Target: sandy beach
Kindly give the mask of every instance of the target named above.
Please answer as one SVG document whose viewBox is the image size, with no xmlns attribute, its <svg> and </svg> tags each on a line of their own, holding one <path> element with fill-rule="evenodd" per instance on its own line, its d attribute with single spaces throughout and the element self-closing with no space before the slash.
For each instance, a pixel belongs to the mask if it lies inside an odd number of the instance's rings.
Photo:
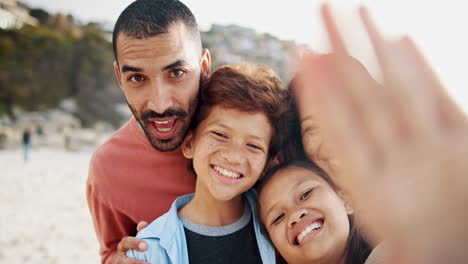
<svg viewBox="0 0 468 264">
<path fill-rule="evenodd" d="M 0 206 L 1 210 L 0 223 L 0 263 L 7 263 L 11 264 L 20 263 L 99 263 L 98 244 L 87 205 L 85 191 L 85 185 L 87 177 L 88 165 L 92 152 L 68 152 L 57 149 L 33 149 L 29 161 L 25 163 L 22 159 L 22 150 L 0 150 Z"/>
</svg>

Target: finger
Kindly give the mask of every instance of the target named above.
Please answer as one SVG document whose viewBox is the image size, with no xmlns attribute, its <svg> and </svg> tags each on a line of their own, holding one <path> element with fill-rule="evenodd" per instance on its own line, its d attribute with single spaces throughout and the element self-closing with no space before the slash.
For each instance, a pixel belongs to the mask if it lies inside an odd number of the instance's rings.
<svg viewBox="0 0 468 264">
<path fill-rule="evenodd" d="M 296 89 L 295 95 L 298 105 L 298 109 L 301 116 L 315 116 L 322 131 L 326 141 L 330 143 L 331 152 L 336 154 L 339 161 L 347 161 L 362 164 L 363 160 L 368 160 L 372 157 L 369 154 L 369 142 L 362 128 L 362 122 L 347 94 L 345 89 L 340 89 L 343 85 L 340 79 L 334 58 L 337 55 L 323 55 L 319 56 L 309 55 L 304 57 L 297 75 L 297 85 L 301 86 Z"/>
<path fill-rule="evenodd" d="M 459 105 L 453 100 L 433 69 L 428 62 L 420 50 L 411 38 L 406 37 L 402 39 L 403 45 L 405 45 L 408 52 L 408 56 L 411 56 L 415 64 L 415 68 L 420 69 L 421 74 L 426 82 L 432 84 L 427 86 L 433 90 L 434 101 L 435 105 L 436 115 L 440 125 L 443 128 L 450 129 L 462 125 L 465 130 L 467 121 L 466 115 Z"/>
<path fill-rule="evenodd" d="M 396 105 L 393 111 L 397 126 L 398 136 L 404 140 L 418 138 L 422 136 L 430 136 L 428 131 L 434 131 L 433 126 L 434 122 L 432 113 L 434 108 L 433 97 L 427 90 L 427 82 L 418 67 L 409 55 L 406 48 L 401 40 L 391 42 L 384 40 L 380 34 L 367 9 L 361 6 L 360 11 L 361 18 L 368 33 L 376 55 L 380 65 L 384 80 L 385 90 L 388 101 Z"/>
<path fill-rule="evenodd" d="M 128 237 L 124 237 L 119 243 L 117 247 L 117 250 L 120 252 L 125 252 L 130 249 L 136 250 L 139 251 L 145 251 L 147 248 L 147 246 L 146 242 L 140 239 L 134 237 L 126 236 Z"/>
<path fill-rule="evenodd" d="M 322 19 L 323 19 L 331 46 L 334 51 L 335 52 L 339 54 L 346 54 L 348 53 L 344 42 L 334 21 L 331 11 L 331 7 L 327 4 L 323 4 L 321 8 Z"/>
<path fill-rule="evenodd" d="M 148 226 L 148 222 L 144 221 L 140 221 L 137 226 L 137 232 L 139 232 L 144 228 Z"/>
<path fill-rule="evenodd" d="M 361 129 L 367 130 L 367 141 L 372 142 L 373 161 L 379 161 L 383 153 L 387 149 L 394 144 L 395 132 L 396 134 L 394 111 L 395 104 L 388 100 L 388 96 L 382 86 L 374 80 L 363 64 L 356 59 L 350 56 L 338 56 L 336 65 L 339 67 L 339 74 L 341 74 L 343 79 L 343 85 L 340 89 L 346 89 L 347 96 L 354 106 L 357 115 L 359 115 L 363 125 Z"/>
</svg>

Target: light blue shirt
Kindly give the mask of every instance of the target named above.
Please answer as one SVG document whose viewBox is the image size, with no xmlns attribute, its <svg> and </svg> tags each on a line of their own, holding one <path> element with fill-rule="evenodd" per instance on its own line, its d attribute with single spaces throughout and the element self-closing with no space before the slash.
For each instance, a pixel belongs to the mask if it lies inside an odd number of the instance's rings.
<svg viewBox="0 0 468 264">
<path fill-rule="evenodd" d="M 127 250 L 127 256 L 139 260 L 145 261 L 151 264 L 189 264 L 187 246 L 184 229 L 182 222 L 178 215 L 178 210 L 185 206 L 189 202 L 193 199 L 194 194 L 189 194 L 176 199 L 168 212 L 158 218 L 145 228 L 138 233 L 136 237 L 145 240 L 148 245 L 148 249 L 143 252 L 132 250 Z M 263 233 L 259 219 L 256 203 L 257 199 L 257 195 L 255 190 L 251 189 L 244 193 L 244 197 L 251 208 L 255 233 L 260 255 L 263 263 L 275 263 L 275 251 L 269 240 Z"/>
</svg>

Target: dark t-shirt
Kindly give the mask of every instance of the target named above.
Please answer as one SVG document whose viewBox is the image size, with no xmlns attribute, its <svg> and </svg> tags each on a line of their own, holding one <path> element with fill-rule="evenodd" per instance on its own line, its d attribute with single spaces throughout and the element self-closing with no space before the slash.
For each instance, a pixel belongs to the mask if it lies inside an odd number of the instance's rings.
<svg viewBox="0 0 468 264">
<path fill-rule="evenodd" d="M 188 248 L 189 263 L 194 264 L 221 264 L 232 263 L 253 264 L 262 263 L 259 249 L 257 243 L 251 211 L 247 202 L 245 202 L 243 215 L 240 220 L 230 225 L 222 227 L 207 227 L 196 224 L 185 219 L 181 219 L 184 225 L 184 229 Z"/>
<path fill-rule="evenodd" d="M 186 228 L 184 228 L 187 241 L 189 259 L 189 263 L 194 264 L 218 263 L 221 264 L 232 263 L 253 264 L 262 263 L 255 235 L 252 218 L 247 225 L 241 229 L 231 234 L 222 236 L 206 236 L 193 232 Z"/>
</svg>

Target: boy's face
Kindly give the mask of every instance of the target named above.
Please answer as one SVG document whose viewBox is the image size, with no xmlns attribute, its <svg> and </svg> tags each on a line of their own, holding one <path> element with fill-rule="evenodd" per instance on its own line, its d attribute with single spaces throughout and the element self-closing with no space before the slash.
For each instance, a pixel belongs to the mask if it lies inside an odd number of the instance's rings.
<svg viewBox="0 0 468 264">
<path fill-rule="evenodd" d="M 209 111 L 208 117 L 201 122 L 194 133 L 189 133 L 183 145 L 184 156 L 193 159 L 193 166 L 197 176 L 197 191 L 201 190 L 215 199 L 223 201 L 231 200 L 249 189 L 255 184 L 264 168 L 269 150 L 269 146 L 272 135 L 272 128 L 266 116 L 262 113 L 248 113 L 215 105 Z"/>
<path fill-rule="evenodd" d="M 275 246 L 283 257 L 290 263 L 339 263 L 344 259 L 345 250 L 349 233 L 349 222 L 347 214 L 351 213 L 351 209 L 346 209 L 344 202 L 331 187 L 327 182 L 310 170 L 294 166 L 289 166 L 277 172 L 264 187 L 259 198 L 261 218 Z"/>
</svg>

